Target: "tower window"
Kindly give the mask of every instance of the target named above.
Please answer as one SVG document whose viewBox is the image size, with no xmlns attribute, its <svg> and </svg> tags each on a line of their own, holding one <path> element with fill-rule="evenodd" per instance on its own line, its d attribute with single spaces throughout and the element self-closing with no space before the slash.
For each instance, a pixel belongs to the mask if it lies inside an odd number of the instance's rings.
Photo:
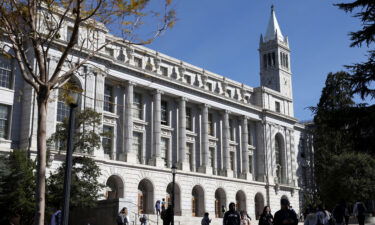
<svg viewBox="0 0 375 225">
<path fill-rule="evenodd" d="M 289 68 L 289 63 L 288 56 L 286 53 L 285 57 L 285 61 L 287 62 L 285 62 L 286 68 Z"/>
<path fill-rule="evenodd" d="M 276 60 L 275 53 L 276 52 L 272 52 L 271 57 L 272 55 L 271 62 L 272 67 L 276 66 L 275 65 Z"/>
</svg>

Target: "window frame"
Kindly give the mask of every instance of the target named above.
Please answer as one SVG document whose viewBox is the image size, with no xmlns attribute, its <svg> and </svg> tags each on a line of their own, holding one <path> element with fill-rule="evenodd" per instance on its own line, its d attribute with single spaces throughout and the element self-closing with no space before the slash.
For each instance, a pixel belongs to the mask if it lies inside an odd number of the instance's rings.
<svg viewBox="0 0 375 225">
<path fill-rule="evenodd" d="M 169 117 L 168 113 L 169 115 L 168 108 L 168 102 L 162 100 L 160 104 L 161 105 L 160 110 L 161 108 L 160 114 L 161 112 L 161 116 L 160 120 L 162 125 L 168 126 L 169 124 Z"/>
<path fill-rule="evenodd" d="M 114 100 L 114 95 L 113 86 L 107 83 L 104 86 L 104 98 L 103 107 L 103 111 L 107 112 L 114 113 L 114 109 L 115 107 L 113 106 Z M 110 92 L 110 94 L 107 93 L 108 89 Z"/>
<path fill-rule="evenodd" d="M 3 139 L 7 140 L 10 139 L 10 135 L 11 117 L 11 106 L 9 105 L 4 104 L 0 104 L 0 108 L 2 108 L 6 109 L 6 114 L 3 119 L 0 116 L 0 121 L 4 121 L 4 131 L 2 132 L 0 132 L 0 134 L 2 133 L 4 134 L 0 135 L 0 138 Z"/>
<path fill-rule="evenodd" d="M 133 105 L 132 103 L 133 109 L 133 118 L 140 119 L 138 120 L 143 120 L 143 98 L 142 94 L 135 92 L 134 91 L 133 98 Z M 139 102 L 134 101 L 137 99 L 139 99 Z M 138 112 L 137 114 L 134 112 Z"/>
<path fill-rule="evenodd" d="M 14 88 L 13 68 L 14 63 L 13 60 L 9 59 L 4 58 L 6 57 L 1 56 L 0 59 L 1 63 L 0 63 L 0 87 L 13 90 Z M 3 81 L 2 77 L 5 77 L 4 82 Z M 1 85 L 4 83 L 6 85 Z M 2 71 L 4 71 L 4 73 L 1 72 Z"/>
</svg>

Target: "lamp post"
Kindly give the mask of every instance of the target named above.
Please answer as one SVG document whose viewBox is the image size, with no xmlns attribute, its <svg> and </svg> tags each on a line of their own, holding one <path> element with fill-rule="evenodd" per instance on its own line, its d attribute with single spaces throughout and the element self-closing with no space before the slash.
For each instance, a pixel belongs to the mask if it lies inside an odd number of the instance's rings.
<svg viewBox="0 0 375 225">
<path fill-rule="evenodd" d="M 70 109 L 69 114 L 69 120 L 67 146 L 65 167 L 64 186 L 63 192 L 64 196 L 62 215 L 62 225 L 68 225 L 69 217 L 69 210 L 70 192 L 71 180 L 72 160 L 73 144 L 74 144 L 72 139 L 73 139 L 75 123 L 75 112 L 74 114 L 75 109 L 79 104 L 79 100 L 80 96 L 79 93 L 71 91 L 69 98 L 70 96 L 71 98 L 69 104 Z"/>
<path fill-rule="evenodd" d="M 174 225 L 174 217 L 175 213 L 174 209 L 175 203 L 175 176 L 177 172 L 177 168 L 175 164 L 173 164 L 173 166 L 171 168 L 173 178 L 172 181 L 172 216 L 173 214 L 172 218 L 171 225 Z"/>
</svg>

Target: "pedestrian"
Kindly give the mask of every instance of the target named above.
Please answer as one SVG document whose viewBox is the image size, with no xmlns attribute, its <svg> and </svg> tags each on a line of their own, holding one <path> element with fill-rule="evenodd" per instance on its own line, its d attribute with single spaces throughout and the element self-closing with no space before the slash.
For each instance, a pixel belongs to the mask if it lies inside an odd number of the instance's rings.
<svg viewBox="0 0 375 225">
<path fill-rule="evenodd" d="M 161 213 L 160 209 L 161 211 L 160 200 L 157 200 L 155 204 L 155 208 L 157 215 L 160 215 L 160 211 Z"/>
<path fill-rule="evenodd" d="M 325 207 L 321 204 L 319 204 L 317 208 L 317 214 L 316 212 L 317 218 L 317 225 L 329 225 L 329 220 L 330 222 L 331 217 L 330 213 L 326 210 L 325 211 Z"/>
<path fill-rule="evenodd" d="M 261 215 L 260 216 L 259 221 L 259 225 L 272 225 L 273 223 L 273 216 L 272 214 L 269 206 L 265 206 Z"/>
<path fill-rule="evenodd" d="M 239 224 L 244 225 L 251 225 L 250 219 L 248 217 L 246 211 L 241 211 L 240 214 L 240 221 L 241 223 Z"/>
<path fill-rule="evenodd" d="M 316 225 L 317 223 L 317 216 L 314 208 L 310 207 L 306 209 L 306 216 L 304 221 L 304 225 Z"/>
<path fill-rule="evenodd" d="M 298 219 L 296 213 L 292 210 L 289 209 L 289 200 L 284 198 L 282 198 L 280 203 L 281 205 L 281 209 L 275 213 L 274 220 L 274 225 L 297 225 L 298 223 Z"/>
<path fill-rule="evenodd" d="M 161 214 L 161 218 L 163 221 L 163 225 L 170 225 L 173 218 L 173 210 L 171 205 L 169 204 L 167 209 L 166 210 L 162 210 Z"/>
<path fill-rule="evenodd" d="M 209 219 L 209 213 L 206 212 L 204 215 L 203 219 L 202 217 L 201 225 L 209 225 L 211 223 L 211 219 Z"/>
<path fill-rule="evenodd" d="M 161 205 L 161 211 L 165 211 L 166 209 L 166 205 L 165 198 L 162 198 Z"/>
<path fill-rule="evenodd" d="M 60 225 L 62 221 L 62 214 L 60 209 L 59 209 L 51 216 L 51 220 L 50 225 Z"/>
<path fill-rule="evenodd" d="M 224 215 L 226 211 L 225 205 L 222 205 L 221 209 L 222 213 L 222 215 Z"/>
<path fill-rule="evenodd" d="M 118 215 L 116 219 L 117 225 L 128 225 L 129 223 L 127 215 L 127 208 L 125 207 L 123 208 L 122 208 Z"/>
<path fill-rule="evenodd" d="M 147 219 L 148 219 L 146 215 L 147 214 L 143 214 L 140 218 L 139 220 L 140 220 L 141 225 L 147 225 Z"/>
<path fill-rule="evenodd" d="M 241 225 L 241 219 L 240 214 L 236 211 L 235 207 L 235 203 L 231 202 L 229 205 L 229 211 L 225 212 L 223 220 L 223 225 Z"/>
<path fill-rule="evenodd" d="M 349 210 L 347 205 L 345 205 L 345 225 L 348 225 L 349 223 L 350 215 Z"/>
<path fill-rule="evenodd" d="M 344 225 L 345 209 L 345 202 L 341 201 L 343 202 L 340 202 L 340 204 L 337 204 L 334 209 L 333 212 L 333 216 L 336 222 L 336 225 Z"/>
<path fill-rule="evenodd" d="M 248 211 L 244 211 L 245 214 L 247 218 L 251 221 L 252 219 L 247 212 Z"/>
<path fill-rule="evenodd" d="M 357 216 L 358 224 L 360 225 L 364 225 L 365 217 L 365 213 L 367 210 L 363 202 L 359 201 L 357 201 L 354 206 L 353 210 L 353 214 L 356 218 Z"/>
</svg>

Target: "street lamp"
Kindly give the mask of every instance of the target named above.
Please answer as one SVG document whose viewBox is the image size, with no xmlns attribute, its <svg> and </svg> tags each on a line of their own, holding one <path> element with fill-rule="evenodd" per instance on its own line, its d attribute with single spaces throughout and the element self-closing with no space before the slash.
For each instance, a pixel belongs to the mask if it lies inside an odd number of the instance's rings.
<svg viewBox="0 0 375 225">
<path fill-rule="evenodd" d="M 62 214 L 62 225 L 68 225 L 69 217 L 69 208 L 70 192 L 71 180 L 72 160 L 73 144 L 74 144 L 72 139 L 73 139 L 75 124 L 75 112 L 74 114 L 75 108 L 79 105 L 80 95 L 78 92 L 72 91 L 69 94 L 67 101 L 70 107 L 69 118 L 67 146 L 65 167 L 64 186 L 63 193 L 64 198 Z"/>
<path fill-rule="evenodd" d="M 173 178 L 172 181 L 172 213 L 173 217 L 172 218 L 171 225 L 174 225 L 174 218 L 175 212 L 174 214 L 175 198 L 175 176 L 177 172 L 177 168 L 175 164 L 173 164 L 171 168 Z"/>
</svg>

